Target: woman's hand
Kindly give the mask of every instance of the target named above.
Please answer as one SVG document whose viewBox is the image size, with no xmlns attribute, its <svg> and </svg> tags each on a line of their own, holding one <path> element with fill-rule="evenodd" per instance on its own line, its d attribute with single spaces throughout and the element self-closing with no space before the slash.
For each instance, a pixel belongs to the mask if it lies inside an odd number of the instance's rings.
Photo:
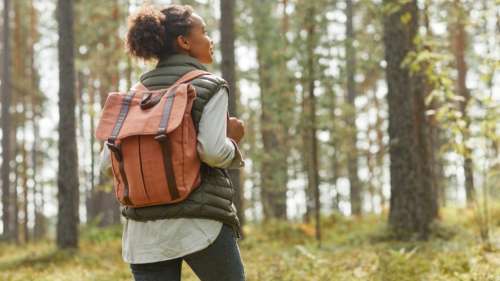
<svg viewBox="0 0 500 281">
<path fill-rule="evenodd" d="M 232 139 L 237 143 L 239 143 L 243 137 L 245 133 L 244 122 L 234 117 L 230 117 L 228 121 L 228 134 L 227 132 L 228 137 Z"/>
</svg>

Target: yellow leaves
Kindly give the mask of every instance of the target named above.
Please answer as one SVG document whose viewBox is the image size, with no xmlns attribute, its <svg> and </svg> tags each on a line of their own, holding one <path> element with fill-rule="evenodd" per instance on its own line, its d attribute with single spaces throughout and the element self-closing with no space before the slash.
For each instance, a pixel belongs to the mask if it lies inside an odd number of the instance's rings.
<svg viewBox="0 0 500 281">
<path fill-rule="evenodd" d="M 300 231 L 304 234 L 309 237 L 315 237 L 316 231 L 314 225 L 310 224 L 299 224 L 298 227 Z"/>
<path fill-rule="evenodd" d="M 403 14 L 400 18 L 401 22 L 406 25 L 407 25 L 411 22 L 412 18 L 412 16 L 410 12 L 407 12 Z"/>
</svg>

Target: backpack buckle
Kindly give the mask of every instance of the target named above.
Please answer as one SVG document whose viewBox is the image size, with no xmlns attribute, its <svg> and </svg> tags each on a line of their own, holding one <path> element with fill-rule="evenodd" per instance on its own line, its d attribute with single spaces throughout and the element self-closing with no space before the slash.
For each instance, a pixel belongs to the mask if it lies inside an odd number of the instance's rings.
<svg viewBox="0 0 500 281">
<path fill-rule="evenodd" d="M 160 133 L 158 134 L 154 137 L 155 139 L 156 140 L 160 142 L 164 142 L 167 138 L 167 135 L 164 133 Z"/>
<path fill-rule="evenodd" d="M 114 154 L 118 161 L 122 161 L 123 157 L 122 156 L 121 148 L 119 144 L 115 144 L 114 141 L 115 140 L 108 140 L 106 143 L 107 146 L 110 150 Z"/>
<path fill-rule="evenodd" d="M 153 97 L 153 93 L 149 92 L 150 93 L 144 93 L 143 97 L 140 104 L 141 109 L 145 110 L 150 108 L 154 106 L 160 102 L 162 95 L 162 94 L 157 95 Z"/>
</svg>

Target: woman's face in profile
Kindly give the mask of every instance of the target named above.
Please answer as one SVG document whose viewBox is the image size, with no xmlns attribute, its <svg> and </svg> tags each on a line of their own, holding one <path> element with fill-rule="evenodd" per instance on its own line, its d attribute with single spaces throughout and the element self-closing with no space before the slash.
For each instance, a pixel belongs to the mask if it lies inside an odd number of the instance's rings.
<svg viewBox="0 0 500 281">
<path fill-rule="evenodd" d="M 213 41 L 208 35 L 206 31 L 206 25 L 203 19 L 197 14 L 193 13 L 191 17 L 193 21 L 192 27 L 188 36 L 184 37 L 189 41 L 189 46 L 187 50 L 188 54 L 193 57 L 197 59 L 204 64 L 211 64 L 213 61 Z"/>
</svg>

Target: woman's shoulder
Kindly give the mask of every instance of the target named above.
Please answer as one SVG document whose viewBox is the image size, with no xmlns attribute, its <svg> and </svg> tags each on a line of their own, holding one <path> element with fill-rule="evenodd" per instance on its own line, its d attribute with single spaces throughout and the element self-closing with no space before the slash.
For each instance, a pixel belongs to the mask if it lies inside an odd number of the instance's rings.
<svg viewBox="0 0 500 281">
<path fill-rule="evenodd" d="M 227 84 L 227 82 L 221 77 L 220 76 L 210 72 L 208 72 L 208 73 L 199 77 L 192 82 L 195 83 L 195 82 L 202 83 L 207 83 L 220 85 L 225 84 Z"/>
<path fill-rule="evenodd" d="M 221 89 L 224 88 L 228 88 L 228 83 L 221 77 L 217 75 L 212 73 L 207 73 L 209 74 L 203 75 L 195 79 L 191 82 L 192 85 L 198 88 L 202 88 L 198 90 L 203 90 L 213 95 Z"/>
</svg>

